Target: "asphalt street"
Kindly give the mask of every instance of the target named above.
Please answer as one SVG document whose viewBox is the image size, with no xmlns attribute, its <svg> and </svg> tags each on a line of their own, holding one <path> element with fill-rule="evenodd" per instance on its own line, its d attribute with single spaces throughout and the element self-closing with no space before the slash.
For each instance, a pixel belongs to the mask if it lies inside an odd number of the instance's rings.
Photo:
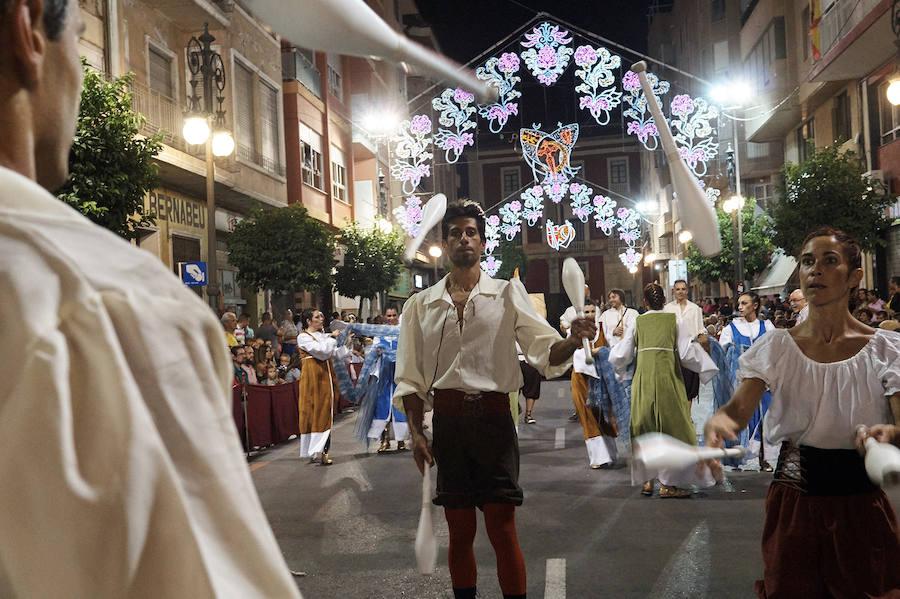
<svg viewBox="0 0 900 599">
<path fill-rule="evenodd" d="M 528 595 L 550 599 L 606 597 L 695 598 L 753 598 L 753 582 L 761 575 L 760 540 L 764 514 L 764 494 L 772 475 L 755 472 L 729 472 L 725 483 L 687 499 L 644 498 L 630 483 L 630 468 L 589 470 L 580 424 L 567 419 L 572 410 L 568 382 L 545 382 L 535 411 L 536 425 L 520 424 L 521 477 L 526 502 L 517 512 L 518 531 L 528 570 Z M 416 572 L 413 546 L 420 509 L 421 479 L 409 452 L 369 453 L 353 438 L 354 413 L 337 419 L 331 448 L 332 466 L 312 465 L 300 459 L 297 440 L 251 457 L 252 476 L 273 529 L 290 569 L 307 573 L 295 579 L 305 598 L 452 598 L 446 561 L 447 531 L 440 508 L 432 510 L 439 549 L 437 573 L 426 578 Z M 481 597 L 501 597 L 492 550 L 480 518 L 475 546 Z M 895 507 L 900 505 L 900 491 L 890 494 Z"/>
</svg>

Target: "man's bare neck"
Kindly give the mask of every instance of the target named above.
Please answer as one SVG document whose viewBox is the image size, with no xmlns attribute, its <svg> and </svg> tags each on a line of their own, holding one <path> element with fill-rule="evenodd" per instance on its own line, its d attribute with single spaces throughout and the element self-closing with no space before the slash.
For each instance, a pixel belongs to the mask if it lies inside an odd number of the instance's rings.
<svg viewBox="0 0 900 599">
<path fill-rule="evenodd" d="M 480 264 L 476 264 L 471 267 L 463 267 L 451 266 L 449 278 L 449 286 L 458 289 L 471 290 L 478 283 L 481 273 Z"/>
</svg>

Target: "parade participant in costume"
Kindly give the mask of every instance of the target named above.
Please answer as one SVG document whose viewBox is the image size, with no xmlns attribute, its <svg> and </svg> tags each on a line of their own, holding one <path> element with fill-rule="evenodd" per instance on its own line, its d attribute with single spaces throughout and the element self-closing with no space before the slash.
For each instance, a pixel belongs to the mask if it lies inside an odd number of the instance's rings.
<svg viewBox="0 0 900 599">
<path fill-rule="evenodd" d="M 707 337 L 707 332 L 703 323 L 703 314 L 700 307 L 688 300 L 688 288 L 686 280 L 676 280 L 673 286 L 673 292 L 674 300 L 664 305 L 664 312 L 674 313 L 677 319 L 679 334 L 688 336 L 692 339 L 697 339 L 702 344 L 706 343 Z M 682 374 L 686 389 L 686 392 L 689 402 L 698 397 L 700 388 L 699 376 L 695 372 L 682 367 Z"/>
<path fill-rule="evenodd" d="M 333 416 L 333 407 L 338 388 L 334 366 L 332 362 L 333 358 L 343 359 L 350 351 L 342 345 L 338 345 L 335 338 L 341 333 L 337 330 L 329 335 L 323 332 L 324 316 L 321 311 L 309 308 L 303 311 L 301 318 L 302 330 L 297 337 L 297 349 L 302 357 L 302 365 L 299 387 L 299 411 L 300 457 L 309 457 L 311 463 L 319 458 L 322 465 L 333 464 L 328 454 Z"/>
<path fill-rule="evenodd" d="M 392 399 L 396 386 L 394 382 L 395 368 L 395 355 L 398 339 L 396 335 L 376 336 L 373 340 L 373 346 L 380 356 L 372 375 L 380 381 L 384 380 L 384 385 L 380 385 L 380 391 L 377 397 L 375 409 L 367 435 L 369 439 L 380 439 L 379 453 L 389 452 L 390 444 L 389 424 L 397 444 L 397 450 L 405 450 L 405 444 L 409 439 L 409 430 L 405 414 L 400 410 L 394 410 Z M 399 313 L 396 306 L 389 306 L 385 311 L 384 315 L 385 325 L 399 327 Z M 392 350 L 390 354 L 385 354 L 384 350 Z"/>
<path fill-rule="evenodd" d="M 600 316 L 600 323 L 603 329 L 604 335 L 610 348 L 614 348 L 622 339 L 626 328 L 633 324 L 638 315 L 637 311 L 631 308 L 625 307 L 625 293 L 620 289 L 612 289 L 608 294 L 608 300 L 610 308 L 604 311 Z"/>
<path fill-rule="evenodd" d="M 615 419 L 610 412 L 604 412 L 598 407 L 588 407 L 587 402 L 590 386 L 596 384 L 595 379 L 600 378 L 594 364 L 588 365 L 583 347 L 574 352 L 571 380 L 571 388 L 573 403 L 583 429 L 590 467 L 596 469 L 615 463 L 617 456 L 616 439 L 618 432 Z M 598 327 L 597 333 L 591 344 L 592 354 L 596 355 L 600 347 L 607 345 L 602 329 Z M 585 299 L 584 318 L 597 322 L 597 308 L 590 299 Z"/>
<path fill-rule="evenodd" d="M 739 386 L 731 400 L 706 423 L 707 444 L 720 448 L 725 440 L 737 438 L 748 424 L 768 388 L 775 395 L 764 423 L 767 438 L 782 444 L 775 477 L 768 490 L 762 544 L 764 576 L 755 586 L 758 597 L 896 597 L 900 592 L 900 540 L 896 516 L 886 495 L 867 478 L 863 458 L 855 447 L 857 425 L 875 425 L 900 421 L 900 333 L 872 329 L 854 319 L 848 309 L 849 297 L 863 276 L 860 246 L 845 233 L 825 227 L 814 232 L 805 239 L 798 262 L 801 288 L 809 303 L 809 319 L 791 329 L 779 329 L 766 334 L 740 357 Z M 894 427 L 875 426 L 868 431 L 881 440 L 897 442 Z"/>
<path fill-rule="evenodd" d="M 523 379 L 523 384 L 521 388 L 521 394 L 525 399 L 525 405 L 524 422 L 528 425 L 537 423 L 533 416 L 533 412 L 536 401 L 540 398 L 540 392 L 542 380 L 540 373 L 526 361 L 525 355 L 517 343 L 516 348 Z"/>
<path fill-rule="evenodd" d="M 519 342 L 529 362 L 550 379 L 567 371 L 569 358 L 585 337 L 592 338 L 596 331 L 593 322 L 583 318 L 571 322 L 573 335 L 565 340 L 538 314 L 520 281 L 493 280 L 481 270 L 479 262 L 485 239 L 485 219 L 481 207 L 471 202 L 450 204 L 442 221 L 443 246 L 451 264 L 450 273 L 435 285 L 409 299 L 404 307 L 397 362 L 395 406 L 403 406 L 412 432 L 414 458 L 420 470 L 437 463 L 437 496 L 433 502 L 444 507 L 450 538 L 448 558 L 455 598 L 475 597 L 477 574 L 473 546 L 476 530 L 476 507 L 483 510 L 488 536 L 496 554 L 499 583 L 505 597 L 526 597 L 525 565 L 515 529 L 515 506 L 522 503 L 523 493 L 518 484 L 519 455 L 515 427 L 510 413 L 509 393 L 520 389 L 522 379 L 514 343 Z M 423 434 L 423 409 L 434 409 L 432 448 Z"/>
<path fill-rule="evenodd" d="M 738 309 L 741 316 L 732 320 L 728 326 L 723 328 L 718 341 L 723 350 L 724 362 L 719 364 L 720 376 L 729 376 L 732 389 L 737 386 L 737 372 L 739 356 L 766 333 L 776 328 L 770 321 L 759 318 L 760 303 L 758 295 L 753 292 L 747 292 L 738 298 Z M 776 447 L 766 447 L 762 421 L 771 402 L 771 394 L 765 393 L 757 411 L 751 419 L 747 430 L 740 436 L 739 444 L 748 449 L 748 458 L 758 453 L 760 470 L 770 473 L 773 469 L 766 459 L 766 455 L 775 455 Z M 724 395 L 714 391 L 715 408 L 719 408 L 730 399 L 731 395 Z M 725 463 L 739 466 L 745 460 L 726 460 Z M 728 385 L 719 387 L 727 389 Z"/>
<path fill-rule="evenodd" d="M 696 434 L 690 416 L 690 403 L 687 398 L 681 372 L 682 366 L 697 372 L 703 383 L 713 379 L 717 370 L 698 343 L 692 342 L 689 335 L 680 335 L 676 315 L 662 311 L 665 301 L 664 292 L 658 284 L 650 283 L 644 287 L 644 303 L 648 311 L 636 318 L 634 323 L 627 328 L 622 340 L 610 353 L 610 361 L 618 373 L 623 373 L 630 362 L 636 359 L 631 391 L 631 407 L 630 434 L 632 439 L 644 433 L 662 432 L 690 445 L 696 445 Z M 690 496 L 688 485 L 711 486 L 715 483 L 709 472 L 692 465 L 688 468 L 661 470 L 658 477 L 661 486 L 659 493 L 662 498 Z M 643 481 L 642 495 L 653 495 L 653 479 Z"/>
<path fill-rule="evenodd" d="M 232 419 L 232 378 L 244 381 L 225 348 L 222 325 L 207 304 L 188 290 L 159 259 L 90 221 L 54 194 L 65 183 L 84 79 L 79 38 L 85 35 L 85 12 L 76 0 L 0 0 L 0 320 L 4 332 L 0 480 L 0 596 L 21 598 L 248 597 L 300 598 L 261 506 Z M 95 197 L 97 183 L 88 183 L 78 190 L 79 197 Z M 37 467 L 26 467 L 19 456 L 25 446 Z"/>
</svg>

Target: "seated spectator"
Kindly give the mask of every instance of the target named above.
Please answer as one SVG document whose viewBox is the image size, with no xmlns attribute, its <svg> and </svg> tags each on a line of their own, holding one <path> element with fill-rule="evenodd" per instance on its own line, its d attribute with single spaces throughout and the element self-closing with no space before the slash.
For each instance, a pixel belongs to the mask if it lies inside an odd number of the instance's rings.
<svg viewBox="0 0 900 599">
<path fill-rule="evenodd" d="M 302 358 L 300 354 L 296 352 L 291 358 L 287 371 L 283 377 L 285 382 L 289 383 L 300 380 L 302 364 Z"/>
<path fill-rule="evenodd" d="M 886 302 L 880 298 L 879 298 L 876 290 L 872 289 L 867 291 L 867 305 L 870 310 L 874 313 L 884 310 L 886 305 Z"/>
<path fill-rule="evenodd" d="M 229 348 L 235 347 L 240 345 L 234 333 L 237 327 L 237 318 L 233 312 L 226 312 L 221 316 L 221 321 L 225 334 L 226 342 Z"/>
<path fill-rule="evenodd" d="M 872 312 L 867 307 L 863 307 L 857 309 L 854 313 L 854 317 L 859 321 L 867 325 L 870 325 L 872 321 Z"/>
<path fill-rule="evenodd" d="M 887 320 L 888 316 L 887 312 L 884 310 L 880 310 L 875 312 L 873 316 L 872 326 L 877 327 L 875 328 L 880 328 L 880 324 Z"/>
<path fill-rule="evenodd" d="M 267 377 L 267 373 L 268 367 L 265 361 L 261 361 L 256 363 L 255 367 L 257 380 L 259 382 L 263 381 Z"/>
<path fill-rule="evenodd" d="M 240 364 L 242 369 L 246 375 L 247 382 L 251 384 L 257 384 L 258 382 L 255 369 L 251 366 L 255 363 L 253 358 L 254 356 L 252 348 L 246 347 L 243 348 L 244 354 L 244 358 Z"/>
<path fill-rule="evenodd" d="M 242 347 L 238 346 L 234 346 L 230 348 L 232 354 L 233 372 L 233 386 L 235 386 L 249 382 L 246 373 L 241 367 L 244 360 L 244 351 Z"/>
<path fill-rule="evenodd" d="M 269 365 L 266 372 L 266 378 L 259 384 L 270 385 L 275 385 L 280 384 L 284 382 L 284 380 L 279 378 L 278 373 L 277 367 Z"/>
<path fill-rule="evenodd" d="M 284 353 L 280 357 L 280 362 L 277 368 L 279 378 L 284 378 L 288 370 L 292 359 L 292 355 Z"/>
</svg>

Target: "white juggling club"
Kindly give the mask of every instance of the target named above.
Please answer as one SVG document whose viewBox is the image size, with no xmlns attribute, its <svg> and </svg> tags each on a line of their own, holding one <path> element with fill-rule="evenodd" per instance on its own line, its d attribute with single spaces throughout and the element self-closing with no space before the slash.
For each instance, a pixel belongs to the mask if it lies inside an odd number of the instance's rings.
<svg viewBox="0 0 900 599">
<path fill-rule="evenodd" d="M 584 316 L 585 288 L 585 281 L 584 274 L 581 269 L 573 258 L 569 257 L 564 260 L 562 271 L 562 283 L 572 305 L 575 309 L 579 318 Z M 586 338 L 582 338 L 583 346 L 586 358 L 586 362 L 589 366 L 593 364 L 593 358 L 591 352 L 590 341 Z"/>
<path fill-rule="evenodd" d="M 423 208 L 423 213 L 418 234 L 408 243 L 407 248 L 404 254 L 404 261 L 408 263 L 414 260 L 416 252 L 419 248 L 428 232 L 442 220 L 447 208 L 447 197 L 442 193 L 437 193 L 427 202 Z"/>
<path fill-rule="evenodd" d="M 864 445 L 866 449 L 865 462 L 866 471 L 871 481 L 882 487 L 889 487 L 900 484 L 900 448 L 888 443 L 882 443 L 870 437 L 865 439 Z M 856 428 L 858 434 L 866 434 L 868 429 L 863 424 Z"/>
<path fill-rule="evenodd" d="M 495 102 L 499 90 L 476 78 L 473 72 L 411 40 L 393 29 L 362 0 L 247 0 L 245 4 L 256 16 L 284 38 L 305 48 L 345 55 L 379 59 L 392 64 L 407 63 L 431 78 L 474 92 L 481 103 Z"/>
<path fill-rule="evenodd" d="M 745 454 L 745 449 L 740 446 L 729 448 L 698 447 L 690 445 L 663 433 L 647 433 L 634 439 L 635 448 L 634 457 L 636 465 L 648 471 L 683 468 L 707 459 L 732 458 L 742 458 Z"/>
<path fill-rule="evenodd" d="M 424 575 L 431 575 L 435 571 L 437 556 L 437 543 L 434 536 L 431 509 L 431 492 L 430 469 L 426 462 L 422 485 L 422 507 L 414 546 L 417 565 L 420 573 Z"/>
<path fill-rule="evenodd" d="M 654 95 L 646 74 L 647 65 L 643 60 L 631 65 L 631 70 L 637 74 L 649 109 L 659 134 L 659 138 L 667 159 L 674 190 L 677 196 L 682 225 L 693 233 L 693 241 L 704 256 L 712 256 L 721 252 L 721 243 L 717 218 L 713 207 L 700 187 L 697 180 L 679 154 L 670 128 Z"/>
</svg>

